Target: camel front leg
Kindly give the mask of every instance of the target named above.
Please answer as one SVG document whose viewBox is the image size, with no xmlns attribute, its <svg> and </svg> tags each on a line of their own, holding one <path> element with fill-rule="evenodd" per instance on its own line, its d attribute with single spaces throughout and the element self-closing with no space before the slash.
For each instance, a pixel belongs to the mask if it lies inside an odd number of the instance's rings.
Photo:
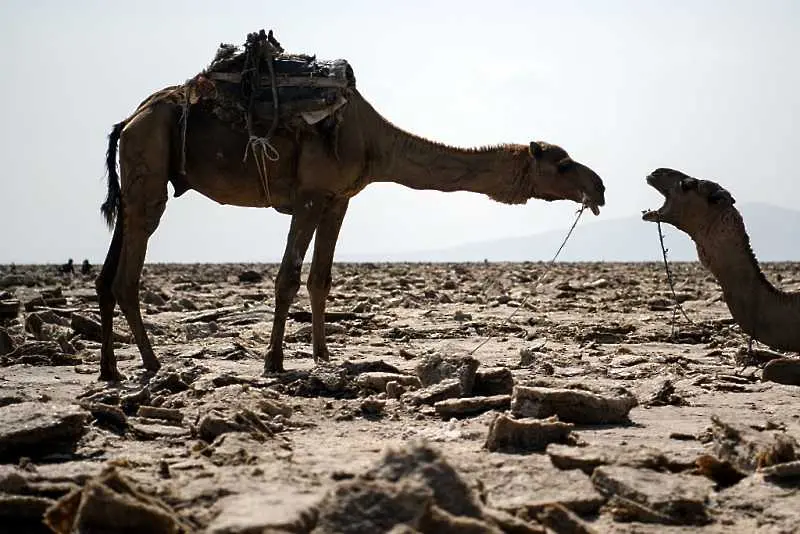
<svg viewBox="0 0 800 534">
<path fill-rule="evenodd" d="M 315 247 L 307 283 L 312 311 L 312 332 L 313 354 L 315 362 L 328 361 L 330 357 L 326 342 L 325 331 L 325 314 L 326 300 L 331 287 L 331 271 L 336 243 L 349 203 L 349 199 L 338 199 L 331 202 L 322 216 L 316 234 Z"/>
<path fill-rule="evenodd" d="M 266 374 L 284 371 L 283 362 L 283 341 L 289 308 L 295 297 L 300 286 L 300 278 L 303 260 L 315 230 L 329 200 L 321 196 L 298 195 L 295 205 L 285 250 L 275 284 L 275 306 L 272 330 L 268 350 L 265 357 L 264 372 Z"/>
</svg>

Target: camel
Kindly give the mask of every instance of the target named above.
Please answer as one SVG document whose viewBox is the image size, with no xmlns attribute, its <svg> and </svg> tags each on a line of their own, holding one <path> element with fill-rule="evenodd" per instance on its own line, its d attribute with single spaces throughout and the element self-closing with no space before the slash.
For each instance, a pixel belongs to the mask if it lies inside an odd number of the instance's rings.
<svg viewBox="0 0 800 534">
<path fill-rule="evenodd" d="M 689 235 L 695 243 L 700 261 L 714 276 L 722 288 L 725 301 L 734 319 L 748 336 L 775 349 L 800 352 L 800 293 L 782 291 L 773 286 L 764 275 L 752 250 L 741 213 L 734 207 L 735 200 L 728 191 L 715 182 L 695 179 L 675 170 L 660 167 L 647 177 L 647 183 L 665 196 L 665 203 L 660 209 L 643 213 L 644 221 L 668 223 Z"/>
<path fill-rule="evenodd" d="M 96 282 L 102 328 L 101 380 L 121 380 L 112 345 L 113 312 L 117 303 L 128 322 L 146 370 L 155 371 L 160 367 L 144 327 L 139 306 L 138 291 L 148 240 L 156 229 L 167 202 L 169 181 L 177 197 L 189 188 L 221 204 L 249 207 L 271 207 L 291 217 L 290 229 L 276 281 L 274 319 L 264 365 L 264 373 L 283 372 L 283 338 L 289 308 L 299 288 L 302 263 L 313 235 L 317 234 L 307 284 L 312 310 L 312 347 L 315 362 L 329 360 L 324 323 L 326 301 L 331 285 L 331 270 L 337 238 L 351 198 L 373 182 L 394 182 L 417 190 L 469 191 L 486 195 L 503 204 L 522 204 L 533 198 L 549 201 L 570 200 L 587 206 L 597 215 L 605 202 L 603 181 L 592 169 L 572 159 L 562 147 L 544 142 L 464 149 L 434 142 L 401 130 L 382 117 L 353 86 L 334 130 L 322 123 L 309 131 L 293 132 L 278 127 L 270 141 L 279 157 L 276 161 L 241 158 L 249 142 L 246 132 L 224 121 L 200 103 L 192 106 L 183 130 L 180 106 L 152 94 L 129 118 L 115 125 L 110 135 L 107 155 L 108 193 L 101 210 L 114 230 L 108 252 Z M 115 170 L 118 144 L 120 174 Z M 266 173 L 260 175 L 258 165 L 266 164 Z"/>
</svg>

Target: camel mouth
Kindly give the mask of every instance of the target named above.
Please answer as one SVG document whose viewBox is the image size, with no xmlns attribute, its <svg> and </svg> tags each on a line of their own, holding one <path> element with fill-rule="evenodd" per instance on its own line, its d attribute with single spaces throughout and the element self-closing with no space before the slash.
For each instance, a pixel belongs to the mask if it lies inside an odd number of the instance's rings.
<svg viewBox="0 0 800 534">
<path fill-rule="evenodd" d="M 599 203 L 591 199 L 588 195 L 584 193 L 582 197 L 581 202 L 584 207 L 588 207 L 592 211 L 593 215 L 598 216 L 600 213 L 600 207 Z"/>
<path fill-rule="evenodd" d="M 668 195 L 669 191 L 667 185 L 663 183 L 663 181 L 658 179 L 654 174 L 651 174 L 646 177 L 646 182 L 665 197 L 665 202 L 663 206 L 656 210 L 646 210 L 642 212 L 642 220 L 649 222 L 658 222 L 662 220 L 662 216 L 666 207 L 666 202 L 669 198 Z"/>
</svg>

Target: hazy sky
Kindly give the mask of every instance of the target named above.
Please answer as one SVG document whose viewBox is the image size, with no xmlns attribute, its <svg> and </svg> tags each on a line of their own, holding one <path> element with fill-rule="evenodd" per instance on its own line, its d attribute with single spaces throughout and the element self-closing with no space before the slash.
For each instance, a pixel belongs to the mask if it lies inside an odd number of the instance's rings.
<svg viewBox="0 0 800 534">
<path fill-rule="evenodd" d="M 346 1 L 162 1 L 6 0 L 0 4 L 0 43 L 2 54 L 0 145 L 0 262 L 57 262 L 68 257 L 101 261 L 111 238 L 97 210 L 106 193 L 103 164 L 107 132 L 149 93 L 191 77 L 208 64 L 220 42 L 241 43 L 248 32 L 271 27 L 287 51 L 311 53 L 325 59 L 346 58 L 353 65 L 360 91 L 384 116 L 402 128 L 439 141 L 464 146 L 544 140 L 562 145 L 574 158 L 594 168 L 606 182 L 608 204 L 600 218 L 624 217 L 661 203 L 658 195 L 644 184 L 643 177 L 657 166 L 668 166 L 724 183 L 740 201 L 751 200 L 795 207 L 800 174 L 794 169 L 800 136 L 800 1 L 500 1 Z M 394 184 L 371 185 L 353 200 L 339 240 L 339 254 L 426 249 L 566 227 L 572 222 L 574 204 L 533 201 L 524 206 L 505 206 L 475 194 L 413 191 Z M 170 201 L 149 249 L 148 261 L 270 261 L 280 258 L 290 218 L 268 210 L 220 206 L 194 192 Z"/>
</svg>

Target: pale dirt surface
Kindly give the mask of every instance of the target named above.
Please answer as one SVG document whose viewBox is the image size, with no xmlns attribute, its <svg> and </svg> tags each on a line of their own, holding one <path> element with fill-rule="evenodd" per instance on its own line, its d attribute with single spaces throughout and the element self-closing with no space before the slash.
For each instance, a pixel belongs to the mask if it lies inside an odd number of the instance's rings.
<svg viewBox="0 0 800 534">
<path fill-rule="evenodd" d="M 386 447 L 398 447 L 420 438 L 427 440 L 491 507 L 520 515 L 528 507 L 555 500 L 576 511 L 598 532 L 800 532 L 800 482 L 771 483 L 753 475 L 728 488 L 717 487 L 694 470 L 694 459 L 710 450 L 707 436 L 712 416 L 758 430 L 777 428 L 800 440 L 800 388 L 759 381 L 760 370 L 751 367 L 740 373 L 733 356 L 747 341 L 732 322 L 713 278 L 698 264 L 673 264 L 677 294 L 693 324 L 679 316 L 676 335 L 671 337 L 671 298 L 661 264 L 556 264 L 537 289 L 536 279 L 545 271 L 545 264 L 335 265 L 328 312 L 353 312 L 328 324 L 333 367 L 349 362 L 381 361 L 411 375 L 426 354 L 459 355 L 473 350 L 489 333 L 494 337 L 474 354 L 481 368 L 508 367 L 518 385 L 546 379 L 554 384 L 628 388 L 639 400 L 627 424 L 575 427 L 578 442 L 607 451 L 659 450 L 673 465 L 659 474 L 700 483 L 711 522 L 701 527 L 615 520 L 587 474 L 580 470 L 559 470 L 545 452 L 490 452 L 483 447 L 496 410 L 446 422 L 429 406 L 415 407 L 402 400 L 388 399 L 372 411 L 362 406 L 365 397 L 386 399 L 385 393 L 363 391 L 354 385 L 357 373 L 328 383 L 328 388 L 298 372 L 279 377 L 262 377 L 262 356 L 269 338 L 275 265 L 146 265 L 142 286 L 144 320 L 164 367 L 155 378 L 144 375 L 135 345 L 120 342 L 117 352 L 126 381 L 115 386 L 97 383 L 99 344 L 67 324 L 39 334 L 41 340 L 63 334 L 77 351 L 68 359 L 52 346 L 41 351 L 44 356 L 0 356 L 0 413 L 28 400 L 33 408 L 98 403 L 125 408 L 122 424 L 87 410 L 84 428 L 73 450 L 37 452 L 32 446 L 7 452 L 0 467 L 0 495 L 14 495 L 8 473 L 19 472 L 31 484 L 56 481 L 65 486 L 38 493 L 44 505 L 82 484 L 111 463 L 148 495 L 158 496 L 197 532 L 259 532 L 271 523 L 259 515 L 268 503 L 279 508 L 312 504 L 342 480 L 351 479 L 378 463 Z M 16 273 L 29 274 L 28 280 L 11 280 L 8 266 L 3 268 L 5 298 L 26 302 L 58 286 L 66 300 L 51 306 L 59 317 L 97 314 L 92 276 L 57 276 L 52 268 L 17 266 Z M 301 314 L 288 322 L 285 365 L 290 371 L 312 371 L 309 323 Z M 151 399 L 138 403 L 171 409 L 173 421 L 141 416 L 119 399 L 149 384 Z M 766 276 L 784 290 L 800 290 L 800 264 L 766 264 Z M 23 311 L 5 326 L 15 346 L 35 340 L 22 326 L 31 312 Z M 210 414 L 234 426 L 204 436 L 199 420 Z M 648 400 L 667 378 L 675 387 L 665 405 L 648 405 Z M 263 275 L 263 281 L 240 283 L 238 275 L 248 269 Z M 291 311 L 310 311 L 305 287 Z M 127 324 L 118 313 L 114 330 L 127 336 Z M 15 530 L 29 533 L 35 521 Z"/>
</svg>

